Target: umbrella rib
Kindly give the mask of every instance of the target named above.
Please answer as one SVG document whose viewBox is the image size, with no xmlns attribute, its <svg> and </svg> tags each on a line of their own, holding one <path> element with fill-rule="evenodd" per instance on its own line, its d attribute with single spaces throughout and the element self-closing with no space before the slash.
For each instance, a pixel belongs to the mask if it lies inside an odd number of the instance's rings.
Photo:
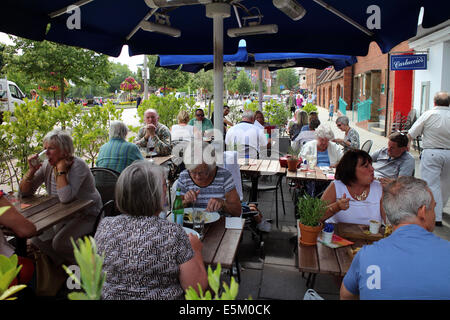
<svg viewBox="0 0 450 320">
<path fill-rule="evenodd" d="M 150 10 L 144 18 L 140 21 L 138 25 L 134 27 L 132 31 L 127 35 L 126 40 L 129 41 L 139 29 L 140 27 L 140 23 L 143 21 L 147 21 L 158 9 L 159 8 L 155 8 L 151 10 Z"/>
<path fill-rule="evenodd" d="M 325 9 L 338 16 L 355 27 L 369 36 L 373 36 L 375 34 L 352 19 L 330 5 L 321 0 L 312 0 L 316 3 L 320 5 L 325 8 Z"/>
<path fill-rule="evenodd" d="M 94 0 L 81 0 L 75 3 L 53 12 L 49 14 L 49 17 L 52 19 L 59 16 L 64 14 L 67 13 L 68 8 L 72 6 L 80 7 L 93 1 Z"/>
</svg>

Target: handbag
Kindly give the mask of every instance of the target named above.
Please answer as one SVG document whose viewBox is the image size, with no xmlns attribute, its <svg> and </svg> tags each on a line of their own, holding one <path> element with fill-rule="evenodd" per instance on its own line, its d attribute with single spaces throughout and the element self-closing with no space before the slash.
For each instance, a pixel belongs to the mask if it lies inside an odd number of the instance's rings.
<svg viewBox="0 0 450 320">
<path fill-rule="evenodd" d="M 54 297 L 62 287 L 62 286 L 66 281 L 68 277 L 65 273 L 64 269 L 60 266 L 56 266 L 52 261 L 47 255 L 40 251 L 35 251 L 34 254 L 36 266 L 36 296 L 50 296 Z"/>
</svg>

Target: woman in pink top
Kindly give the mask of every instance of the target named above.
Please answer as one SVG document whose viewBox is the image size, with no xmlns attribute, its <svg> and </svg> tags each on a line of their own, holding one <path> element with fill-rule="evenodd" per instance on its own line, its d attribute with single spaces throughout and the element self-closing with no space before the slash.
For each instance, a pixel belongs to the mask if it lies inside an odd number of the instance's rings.
<svg viewBox="0 0 450 320">
<path fill-rule="evenodd" d="M 360 150 L 349 150 L 344 155 L 339 162 L 336 168 L 335 180 L 325 191 L 322 197 L 329 205 L 327 210 L 322 219 L 324 221 L 331 223 L 348 223 L 369 225 L 369 220 L 376 220 L 380 222 L 386 222 L 386 216 L 382 204 L 382 197 L 383 193 L 381 183 L 374 179 L 374 170 L 372 166 L 372 160 L 370 156 L 367 152 Z"/>
</svg>

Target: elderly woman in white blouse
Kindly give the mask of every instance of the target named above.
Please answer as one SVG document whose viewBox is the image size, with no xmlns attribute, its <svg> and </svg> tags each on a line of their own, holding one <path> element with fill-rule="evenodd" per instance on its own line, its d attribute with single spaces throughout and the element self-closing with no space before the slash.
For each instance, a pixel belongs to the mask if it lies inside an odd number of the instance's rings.
<svg viewBox="0 0 450 320">
<path fill-rule="evenodd" d="M 313 157 L 316 161 L 316 165 L 320 167 L 321 166 L 335 167 L 339 161 L 342 156 L 342 152 L 336 143 L 330 141 L 334 139 L 334 134 L 332 130 L 328 127 L 322 124 L 315 131 L 316 139 L 308 142 L 303 145 L 300 155 L 303 159 L 307 159 Z"/>
</svg>

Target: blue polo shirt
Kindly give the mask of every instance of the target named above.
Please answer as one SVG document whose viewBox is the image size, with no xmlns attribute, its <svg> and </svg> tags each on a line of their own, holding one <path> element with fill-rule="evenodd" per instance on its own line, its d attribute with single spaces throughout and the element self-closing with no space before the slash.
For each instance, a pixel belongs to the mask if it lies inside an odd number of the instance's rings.
<svg viewBox="0 0 450 320">
<path fill-rule="evenodd" d="M 142 160 L 144 159 L 137 145 L 131 143 L 119 138 L 113 138 L 108 142 L 101 146 L 97 159 L 96 164 L 97 167 L 103 167 L 111 169 L 116 171 L 120 173 L 129 165 L 136 160 Z"/>
<path fill-rule="evenodd" d="M 425 300 L 450 299 L 450 242 L 434 235 L 418 225 L 411 224 L 400 227 L 388 237 L 363 247 L 354 258 L 350 268 L 344 278 L 343 282 L 347 290 L 354 294 L 360 295 L 360 299 L 371 300 L 383 299 L 388 300 Z"/>
</svg>

